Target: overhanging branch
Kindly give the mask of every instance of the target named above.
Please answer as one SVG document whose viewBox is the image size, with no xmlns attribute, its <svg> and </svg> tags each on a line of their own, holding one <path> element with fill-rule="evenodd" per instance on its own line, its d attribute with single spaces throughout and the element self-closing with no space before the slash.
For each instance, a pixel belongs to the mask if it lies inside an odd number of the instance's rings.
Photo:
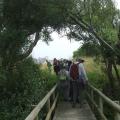
<svg viewBox="0 0 120 120">
<path fill-rule="evenodd" d="M 99 42 L 103 43 L 105 45 L 111 50 L 119 57 L 120 57 L 120 54 L 116 51 L 115 50 L 112 46 L 111 46 L 105 41 L 100 37 L 98 36 L 94 29 L 90 26 L 84 21 L 78 18 L 77 17 L 77 16 L 72 13 L 69 14 L 69 15 L 72 20 L 76 23 L 83 29 L 84 29 L 90 33 L 97 39 L 99 40 Z"/>
<path fill-rule="evenodd" d="M 32 42 L 29 48 L 26 52 L 26 53 L 23 54 L 19 56 L 17 61 L 20 61 L 24 59 L 30 55 L 33 49 L 36 45 L 39 40 L 40 36 L 39 37 L 39 32 L 36 32 L 35 35 L 35 39 L 33 43 Z"/>
</svg>

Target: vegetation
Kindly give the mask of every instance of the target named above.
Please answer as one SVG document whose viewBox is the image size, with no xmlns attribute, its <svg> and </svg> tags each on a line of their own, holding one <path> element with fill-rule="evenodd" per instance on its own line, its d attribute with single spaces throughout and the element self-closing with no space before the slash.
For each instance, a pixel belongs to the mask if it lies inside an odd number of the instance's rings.
<svg viewBox="0 0 120 120">
<path fill-rule="evenodd" d="M 73 56 L 73 58 L 79 58 L 81 56 L 85 56 L 96 57 L 100 55 L 100 47 L 95 44 L 93 43 L 95 42 L 89 41 L 91 42 L 84 43 L 78 50 L 74 51 Z"/>
<path fill-rule="evenodd" d="M 41 39 L 47 43 L 52 40 L 50 36 L 51 32 L 55 31 L 59 32 L 65 30 L 69 39 L 73 38 L 78 41 L 82 40 L 84 43 L 81 49 L 75 52 L 74 53 L 74 57 L 79 57 L 81 54 L 94 57 L 102 64 L 102 69 L 107 75 L 112 92 L 112 96 L 115 97 L 117 91 L 116 88 L 120 88 L 120 77 L 117 64 L 120 64 L 120 32 L 118 23 L 120 18 L 120 11 L 117 10 L 112 0 L 50 0 L 1 0 L 0 3 L 0 91 L 2 96 L 3 96 L 0 100 L 0 118 L 5 119 L 21 119 L 25 117 L 30 109 L 31 109 L 30 104 L 37 102 L 43 96 L 44 92 L 47 93 L 47 88 L 51 87 L 54 83 L 55 77 L 47 72 L 40 69 L 38 65 L 33 62 L 32 58 L 28 58 L 37 42 Z M 102 75 L 103 77 L 103 73 L 101 73 L 97 76 L 97 72 L 94 73 L 96 74 L 90 73 L 89 77 L 92 79 L 97 78 Z M 102 80 L 99 84 L 103 84 Z M 13 114 L 16 110 L 17 114 Z M 106 79 L 106 76 L 103 78 Z"/>
<path fill-rule="evenodd" d="M 85 61 L 84 66 L 85 64 L 85 69 L 86 69 L 89 80 L 89 82 L 97 88 L 101 90 L 102 90 L 105 84 L 109 82 L 108 81 L 107 76 L 105 72 L 103 72 L 104 70 L 103 69 L 103 65 L 100 63 L 95 62 L 95 59 L 91 57 L 83 57 L 83 58 Z"/>
<path fill-rule="evenodd" d="M 52 76 L 46 69 L 42 70 L 40 68 L 40 66 L 34 63 L 32 58 L 28 58 L 23 62 L 18 64 L 14 69 L 14 73 L 13 77 L 10 82 L 7 79 L 2 81 L 0 81 L 0 92 L 2 97 L 0 99 L 0 119 L 5 120 L 23 120 L 30 112 L 33 108 L 31 105 L 36 105 L 45 95 L 53 86 L 56 82 L 56 76 L 53 74 Z M 1 73 L 2 76 L 5 77 L 4 74 Z"/>
<path fill-rule="evenodd" d="M 23 120 L 28 114 L 32 108 L 30 104 L 37 104 L 38 102 L 54 84 L 56 79 L 54 75 L 51 75 L 46 69 L 45 71 L 41 69 L 33 62 L 32 58 L 28 58 L 37 42 L 41 39 L 47 43 L 51 41 L 50 34 L 52 31 L 57 30 L 57 31 L 66 23 L 64 18 L 66 15 L 62 8 L 66 8 L 68 2 L 71 4 L 69 0 L 64 1 L 48 0 L 42 1 L 44 0 L 34 0 L 36 1 L 28 0 L 2 0 L 0 3 L 0 92 L 2 97 L 0 99 L 0 118 L 3 120 Z"/>
<path fill-rule="evenodd" d="M 114 4 L 112 0 L 98 1 L 100 0 L 92 0 L 88 2 L 87 1 L 83 9 L 81 9 L 76 10 L 82 13 L 80 14 L 76 14 L 75 12 L 71 13 L 71 19 L 79 26 L 74 26 L 71 32 L 72 37 L 77 39 L 78 40 L 83 40 L 84 42 L 83 47 L 74 52 L 74 57 L 80 57 L 80 55 L 85 54 L 83 55 L 95 56 L 102 63 L 104 63 L 104 68 L 108 77 L 110 86 L 111 86 L 112 91 L 113 95 L 111 96 L 115 97 L 116 91 L 117 93 L 116 87 L 119 88 L 120 84 L 120 77 L 118 69 L 117 62 L 119 60 L 120 56 L 119 57 L 120 52 L 116 46 L 116 45 L 119 46 L 119 36 L 118 38 L 116 37 L 120 34 L 118 30 L 118 25 L 115 25 L 115 20 L 117 24 L 117 22 L 115 18 L 117 16 L 119 19 L 119 11 L 116 9 Z M 113 74 L 113 71 L 115 71 L 115 74 Z M 82 15 L 83 13 L 83 17 Z"/>
</svg>

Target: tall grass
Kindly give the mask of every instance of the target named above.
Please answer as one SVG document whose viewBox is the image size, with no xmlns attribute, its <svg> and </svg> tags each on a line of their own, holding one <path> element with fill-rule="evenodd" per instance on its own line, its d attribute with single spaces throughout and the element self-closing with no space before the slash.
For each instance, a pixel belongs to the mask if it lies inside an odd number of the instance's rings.
<svg viewBox="0 0 120 120">
<path fill-rule="evenodd" d="M 93 58 L 91 57 L 84 57 L 85 62 L 84 63 L 85 68 L 87 72 L 88 78 L 90 83 L 96 87 L 100 89 L 102 89 L 104 87 L 105 83 L 109 82 L 108 81 L 108 77 L 107 79 L 106 73 L 104 69 L 104 67 L 102 63 L 100 63 Z"/>
</svg>

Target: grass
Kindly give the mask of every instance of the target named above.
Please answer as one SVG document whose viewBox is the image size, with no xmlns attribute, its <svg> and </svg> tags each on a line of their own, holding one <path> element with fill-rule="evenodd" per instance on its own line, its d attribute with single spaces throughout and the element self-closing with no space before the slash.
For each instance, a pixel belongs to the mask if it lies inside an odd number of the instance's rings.
<svg viewBox="0 0 120 120">
<path fill-rule="evenodd" d="M 84 64 L 88 77 L 90 83 L 96 87 L 100 89 L 102 89 L 106 82 L 108 81 L 107 78 L 104 68 L 102 63 L 98 63 L 98 62 L 93 59 L 95 58 L 87 57 L 82 58 L 85 60 Z"/>
</svg>

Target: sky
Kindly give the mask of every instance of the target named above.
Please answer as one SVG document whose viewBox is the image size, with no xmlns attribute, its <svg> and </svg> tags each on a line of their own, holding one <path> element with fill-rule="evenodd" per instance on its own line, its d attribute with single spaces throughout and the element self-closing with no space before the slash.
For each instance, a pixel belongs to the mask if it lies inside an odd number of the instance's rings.
<svg viewBox="0 0 120 120">
<path fill-rule="evenodd" d="M 73 40 L 70 43 L 70 39 L 69 41 L 66 36 L 62 37 L 55 32 L 54 31 L 51 35 L 53 39 L 53 41 L 48 43 L 50 44 L 48 46 L 44 41 L 43 43 L 40 39 L 39 41 L 35 47 L 34 48 L 32 52 L 32 57 L 38 59 L 38 58 L 42 58 L 47 57 L 49 59 L 58 58 L 56 59 L 64 58 L 68 59 L 72 58 L 73 54 L 74 51 L 78 49 L 81 45 L 81 42 L 77 42 Z M 112 0 L 115 1 L 116 4 L 115 4 L 118 9 L 120 9 L 120 0 Z"/>
<path fill-rule="evenodd" d="M 113 0 L 115 3 L 117 8 L 120 9 L 120 0 Z"/>
<path fill-rule="evenodd" d="M 54 41 L 49 42 L 49 45 L 48 45 L 44 42 L 43 42 L 40 40 L 37 44 L 35 48 L 33 50 L 32 55 L 34 58 L 38 58 L 40 57 L 42 58 L 47 57 L 49 59 L 57 58 L 58 59 L 63 58 L 70 59 L 72 57 L 73 53 L 73 51 L 77 50 L 81 45 L 81 42 L 77 42 L 73 40 L 69 41 L 71 40 L 68 40 L 66 36 L 61 36 L 59 35 L 55 32 L 54 31 L 51 35 L 51 36 Z"/>
</svg>

